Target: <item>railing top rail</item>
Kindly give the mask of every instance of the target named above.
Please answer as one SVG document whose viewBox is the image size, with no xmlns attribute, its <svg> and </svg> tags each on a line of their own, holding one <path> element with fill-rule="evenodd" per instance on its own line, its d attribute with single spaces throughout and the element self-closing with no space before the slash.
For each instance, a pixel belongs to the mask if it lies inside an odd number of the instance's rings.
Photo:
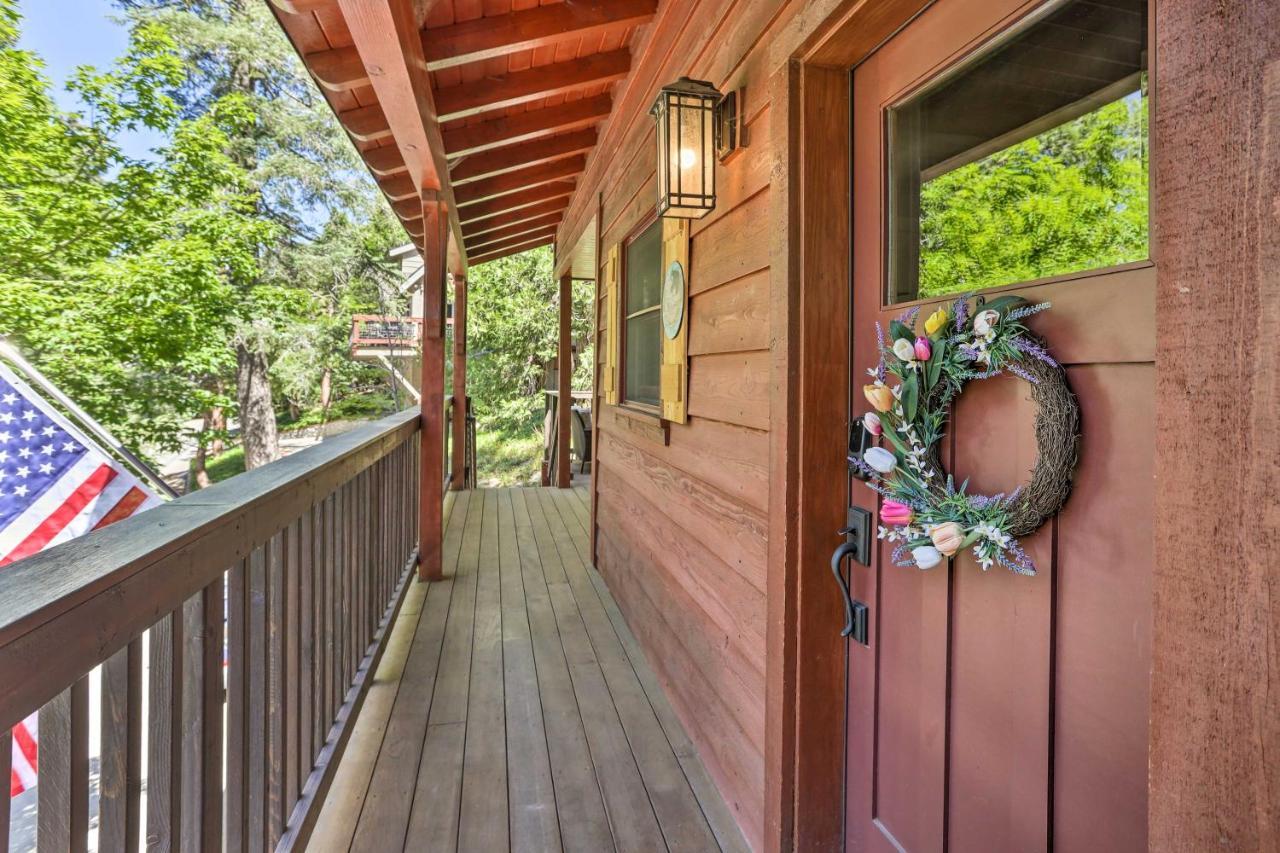
<svg viewBox="0 0 1280 853">
<path fill-rule="evenodd" d="M 251 471 L 33 556 L 0 571 L 0 684 L 7 685 L 0 700 L 0 729 L 4 729 L 181 604 L 332 491 L 409 438 L 420 428 L 420 414 L 416 406 L 334 437 L 263 468 Z"/>
</svg>

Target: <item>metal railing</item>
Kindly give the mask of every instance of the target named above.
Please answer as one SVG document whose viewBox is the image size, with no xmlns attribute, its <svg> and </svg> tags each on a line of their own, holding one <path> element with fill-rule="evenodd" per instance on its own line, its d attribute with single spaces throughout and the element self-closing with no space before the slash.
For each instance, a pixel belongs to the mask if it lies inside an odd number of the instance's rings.
<svg viewBox="0 0 1280 853">
<path fill-rule="evenodd" d="M 84 850 L 90 827 L 90 728 L 98 729 L 97 848 L 136 850 L 143 837 L 148 849 L 257 851 L 301 847 L 311 830 L 417 560 L 420 413 L 413 408 L 23 560 L 0 573 L 0 778 L 8 778 L 10 727 L 39 710 L 38 850 Z M 100 708 L 90 709 L 90 675 L 100 664 Z M 0 852 L 8 850 L 8 809 L 0 809 Z"/>
</svg>

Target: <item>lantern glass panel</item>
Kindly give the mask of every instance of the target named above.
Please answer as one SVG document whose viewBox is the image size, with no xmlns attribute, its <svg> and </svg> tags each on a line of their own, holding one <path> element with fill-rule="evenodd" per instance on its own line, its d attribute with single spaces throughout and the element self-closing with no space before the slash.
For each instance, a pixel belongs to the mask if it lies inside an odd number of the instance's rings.
<svg viewBox="0 0 1280 853">
<path fill-rule="evenodd" d="M 679 91 L 672 88 L 664 89 L 653 109 L 657 124 L 659 214 L 669 217 L 699 218 L 715 207 L 714 109 L 720 97 L 711 86 L 704 84 L 706 92 Z M 687 84 L 696 85 L 693 81 L 681 81 Z"/>
</svg>

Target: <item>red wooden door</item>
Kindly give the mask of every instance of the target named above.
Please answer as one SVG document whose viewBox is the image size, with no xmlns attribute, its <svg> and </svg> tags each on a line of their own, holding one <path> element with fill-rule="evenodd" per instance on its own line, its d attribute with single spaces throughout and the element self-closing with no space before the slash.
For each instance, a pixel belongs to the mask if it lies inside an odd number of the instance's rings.
<svg viewBox="0 0 1280 853">
<path fill-rule="evenodd" d="M 1039 278 L 1015 277 L 997 290 L 1052 303 L 1052 309 L 1027 321 L 1064 365 L 1081 406 L 1083 439 L 1073 492 L 1060 515 L 1022 542 L 1040 569 L 1035 577 L 1016 576 L 998 565 L 984 573 L 968 551 L 930 571 L 894 566 L 885 542 L 873 542 L 871 567 L 852 564 L 851 594 L 869 605 L 869 642 L 848 645 L 846 844 L 851 851 L 964 851 L 1140 851 L 1146 849 L 1147 732 L 1153 513 L 1154 265 L 1140 260 Z M 940 0 L 853 71 L 853 331 L 852 394 L 856 414 L 866 410 L 861 388 L 877 360 L 875 327 L 917 304 L 924 315 L 956 298 L 904 299 L 900 283 L 924 268 L 908 221 L 905 261 L 888 233 L 905 218 L 919 217 L 919 186 L 947 168 L 933 161 L 958 154 L 948 135 L 995 136 L 981 151 L 993 151 L 1032 132 L 1007 131 L 1023 85 L 1052 87 L 1074 76 L 1107 75 L 1105 62 L 1139 55 L 1146 65 L 1146 3 L 1113 0 L 1049 5 L 1018 0 Z M 969 383 L 954 408 L 943 453 L 948 470 L 978 493 L 1008 492 L 1025 480 L 1035 458 L 1034 411 L 1022 379 L 1003 377 Z M 951 101 L 966 107 L 889 129 L 892 109 L 956 79 L 966 92 Z M 967 70 L 1025 37 L 1031 45 L 987 78 L 964 78 Z M 895 133 L 941 138 L 937 146 L 915 145 L 914 175 L 910 156 L 898 153 Z M 1037 111 L 1031 104 L 1020 127 L 1047 128 L 1087 106 L 1023 121 Z M 876 511 L 876 494 L 854 481 L 853 503 Z M 1089 55 L 1114 48 L 1114 56 L 1094 63 Z M 1076 43 L 1060 30 L 1083 30 Z"/>
</svg>

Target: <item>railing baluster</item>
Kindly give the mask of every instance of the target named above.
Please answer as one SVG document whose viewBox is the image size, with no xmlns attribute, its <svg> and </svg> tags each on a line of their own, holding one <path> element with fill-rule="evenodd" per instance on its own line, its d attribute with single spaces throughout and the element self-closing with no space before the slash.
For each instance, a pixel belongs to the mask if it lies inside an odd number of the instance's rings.
<svg viewBox="0 0 1280 853">
<path fill-rule="evenodd" d="M 0 733 L 0 782 L 9 778 L 12 771 L 11 763 L 12 755 L 12 739 L 11 730 L 3 729 Z M 4 797 L 4 802 L 0 804 L 0 853 L 9 853 L 10 845 L 10 814 L 12 804 L 8 797 Z"/>
<path fill-rule="evenodd" d="M 37 787 L 37 850 L 41 853 L 78 853 L 87 849 L 89 797 L 88 748 L 88 676 L 83 676 L 39 710 L 39 783 Z"/>
<path fill-rule="evenodd" d="M 181 766 L 182 682 L 182 643 L 184 623 L 181 608 L 168 614 L 153 626 L 149 633 L 149 659 L 147 782 L 147 808 L 146 847 L 148 851 L 168 851 L 176 849 L 181 829 L 181 806 L 178 770 Z"/>
<path fill-rule="evenodd" d="M 284 793 L 284 710 L 283 706 L 285 605 L 284 600 L 284 536 L 276 533 L 267 544 L 267 593 L 266 616 L 267 623 L 266 763 L 266 831 L 269 849 L 273 849 L 283 831 L 285 814 Z"/>
<path fill-rule="evenodd" d="M 199 804 L 199 833 L 202 850 L 214 853 L 223 849 L 223 722 L 225 689 L 223 672 L 225 593 L 226 587 L 224 576 L 220 575 L 201 592 L 201 641 L 199 651 L 201 662 L 200 695 L 201 720 L 200 744 L 202 756 Z"/>
<path fill-rule="evenodd" d="M 98 846 L 100 850 L 137 850 L 140 836 L 140 819 L 142 764 L 142 641 L 139 636 L 102 664 L 99 809 Z"/>
<path fill-rule="evenodd" d="M 205 711 L 204 702 L 204 650 L 205 628 L 203 591 L 185 602 L 180 610 L 182 623 L 181 646 L 175 645 L 175 651 L 181 655 L 181 667 L 174 672 L 173 693 L 177 701 L 174 720 L 176 765 L 173 777 L 179 806 L 178 843 L 171 849 L 199 850 L 203 833 L 202 816 Z"/>
<path fill-rule="evenodd" d="M 284 666 L 282 672 L 284 691 L 283 714 L 284 742 L 284 802 L 283 814 L 286 821 L 293 803 L 297 800 L 300 791 L 299 760 L 299 741 L 300 725 L 299 702 L 300 632 L 299 620 L 300 614 L 300 562 L 301 520 L 294 520 L 286 530 L 285 553 L 285 575 L 283 594 L 285 600 L 283 633 L 285 645 Z"/>
<path fill-rule="evenodd" d="M 243 853 L 249 849 L 249 839 L 246 833 L 247 775 L 250 771 L 248 760 L 248 634 L 249 593 L 247 561 L 241 560 L 229 570 L 227 583 L 228 597 L 228 625 L 226 786 L 224 834 L 228 853 Z"/>
<path fill-rule="evenodd" d="M 250 850 L 260 850 L 266 841 L 266 804 L 267 654 L 266 620 L 267 576 L 265 547 L 259 546 L 250 554 L 248 570 L 249 597 L 247 658 L 248 704 L 246 787 L 247 792 L 246 813 L 246 843 Z"/>
<path fill-rule="evenodd" d="M 313 725 L 314 639 L 313 598 L 313 563 L 314 509 L 308 509 L 299 521 L 298 579 L 298 615 L 299 653 L 296 682 L 297 686 L 298 730 L 297 770 L 299 792 L 312 766 L 314 757 Z"/>
</svg>

